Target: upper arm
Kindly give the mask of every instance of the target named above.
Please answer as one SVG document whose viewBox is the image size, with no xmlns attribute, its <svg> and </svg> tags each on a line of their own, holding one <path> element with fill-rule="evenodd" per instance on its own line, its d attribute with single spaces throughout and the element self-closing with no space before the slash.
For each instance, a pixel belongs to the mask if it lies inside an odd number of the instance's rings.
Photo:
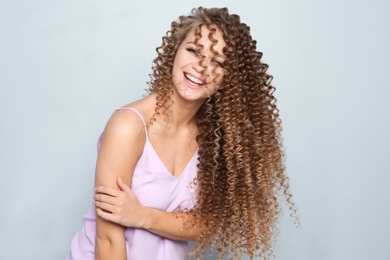
<svg viewBox="0 0 390 260">
<path fill-rule="evenodd" d="M 131 186 L 133 172 L 136 164 L 142 153 L 145 141 L 145 133 L 143 123 L 133 111 L 120 111 L 113 114 L 108 122 L 104 131 L 102 141 L 98 155 L 96 169 L 95 186 L 107 186 L 119 189 L 117 185 L 117 179 L 120 177 L 127 185 Z M 96 216 L 97 238 L 102 239 L 107 239 L 110 241 L 124 241 L 124 227 Z"/>
</svg>

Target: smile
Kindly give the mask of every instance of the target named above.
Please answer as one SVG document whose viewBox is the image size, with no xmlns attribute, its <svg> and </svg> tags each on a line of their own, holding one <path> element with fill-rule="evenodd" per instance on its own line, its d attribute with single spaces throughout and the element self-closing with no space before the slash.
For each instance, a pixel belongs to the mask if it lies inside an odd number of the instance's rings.
<svg viewBox="0 0 390 260">
<path fill-rule="evenodd" d="M 184 76 L 190 81 L 195 84 L 200 85 L 205 85 L 205 82 L 189 74 L 185 73 L 184 72 Z"/>
</svg>

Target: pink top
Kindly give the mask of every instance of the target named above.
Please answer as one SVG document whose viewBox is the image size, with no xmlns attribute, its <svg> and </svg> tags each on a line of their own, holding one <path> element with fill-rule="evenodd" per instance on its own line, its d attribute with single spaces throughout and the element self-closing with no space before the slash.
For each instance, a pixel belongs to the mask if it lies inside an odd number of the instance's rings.
<svg viewBox="0 0 390 260">
<path fill-rule="evenodd" d="M 143 152 L 135 167 L 132 182 L 132 189 L 142 204 L 149 207 L 155 208 L 169 212 L 173 212 L 185 208 L 189 209 L 193 207 L 196 201 L 196 195 L 193 182 L 197 174 L 198 149 L 194 154 L 181 174 L 178 178 L 173 176 L 167 169 L 158 156 L 148 138 L 146 125 L 144 120 L 138 111 L 132 108 L 119 108 L 131 110 L 138 114 L 145 126 L 146 140 Z M 177 241 L 156 235 L 144 229 L 130 228 L 125 228 L 125 237 L 127 249 L 127 259 L 136 260 L 174 260 L 185 259 L 187 255 L 188 243 L 184 241 Z M 95 254 L 96 222 L 95 208 L 92 202 L 90 209 L 82 218 L 84 223 L 83 227 L 73 238 L 67 260 L 84 260 L 95 259 Z M 98 151 L 100 147 L 101 138 L 99 138 L 98 145 Z"/>
</svg>

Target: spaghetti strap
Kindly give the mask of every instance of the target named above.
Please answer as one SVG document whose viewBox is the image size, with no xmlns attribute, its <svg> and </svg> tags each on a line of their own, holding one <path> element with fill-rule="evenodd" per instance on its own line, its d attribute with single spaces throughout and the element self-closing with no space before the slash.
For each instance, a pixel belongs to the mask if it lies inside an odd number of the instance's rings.
<svg viewBox="0 0 390 260">
<path fill-rule="evenodd" d="M 145 120 L 144 119 L 140 113 L 139 112 L 139 111 L 134 108 L 128 107 L 123 107 L 119 108 L 116 108 L 115 112 L 116 111 L 121 110 L 131 110 L 135 112 L 140 118 L 142 121 L 144 125 L 146 137 L 148 140 L 148 134 Z"/>
</svg>

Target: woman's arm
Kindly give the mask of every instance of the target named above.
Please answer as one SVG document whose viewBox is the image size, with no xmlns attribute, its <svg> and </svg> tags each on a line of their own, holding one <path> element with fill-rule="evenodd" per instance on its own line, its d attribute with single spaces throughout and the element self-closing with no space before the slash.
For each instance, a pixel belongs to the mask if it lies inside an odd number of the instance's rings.
<svg viewBox="0 0 390 260">
<path fill-rule="evenodd" d="M 145 141 L 145 133 L 143 125 L 138 116 L 133 113 L 118 111 L 110 118 L 105 129 L 97 160 L 95 182 L 96 187 L 103 185 L 111 188 L 115 190 L 119 190 L 116 181 L 119 177 L 130 186 L 131 184 L 134 168 L 142 152 Z M 124 226 L 103 219 L 97 213 L 96 220 L 96 246 L 95 251 L 96 255 L 96 259 L 126 259 L 126 247 L 124 235 Z"/>
<path fill-rule="evenodd" d="M 198 240 L 202 230 L 199 226 L 194 226 L 192 223 L 193 219 L 190 213 L 177 213 L 167 212 L 160 210 L 151 208 L 147 208 L 147 214 L 148 216 L 143 224 L 143 228 L 155 234 L 175 240 L 192 241 Z"/>
<path fill-rule="evenodd" d="M 95 203 L 97 210 L 97 214 L 102 218 L 115 223 L 125 226 L 139 228 L 143 228 L 153 233 L 170 239 L 188 241 L 193 240 L 197 240 L 201 232 L 201 228 L 191 225 L 191 213 L 173 213 L 143 206 L 138 200 L 130 188 L 119 178 L 117 183 L 121 190 L 114 189 L 110 187 L 100 186 L 96 188 Z"/>
</svg>

